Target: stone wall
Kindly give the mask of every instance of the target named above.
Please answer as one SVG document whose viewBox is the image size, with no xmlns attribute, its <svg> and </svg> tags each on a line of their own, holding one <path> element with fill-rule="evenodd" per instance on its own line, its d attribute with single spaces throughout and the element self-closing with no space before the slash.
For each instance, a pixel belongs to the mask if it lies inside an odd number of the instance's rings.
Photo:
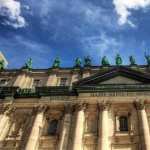
<svg viewBox="0 0 150 150">
<path fill-rule="evenodd" d="M 103 150 L 149 150 L 149 124 L 148 120 L 150 104 L 148 100 L 143 102 L 138 98 L 136 103 L 134 98 L 129 102 L 125 101 L 121 103 L 116 99 L 115 103 L 111 101 L 103 102 L 105 101 L 100 100 L 94 103 L 89 103 L 94 98 L 90 97 L 86 103 L 79 101 L 75 104 L 73 101 L 69 101 L 69 103 L 64 102 L 55 100 L 55 102 L 51 103 L 47 99 L 47 102 L 39 98 L 38 103 L 34 101 L 22 100 L 15 101 L 11 103 L 12 101 L 7 100 L 1 105 L 0 126 L 0 135 L 1 147 L 0 149 L 5 150 L 9 149 L 14 150 L 18 149 L 35 150 Z M 128 131 L 120 131 L 119 116 L 127 116 L 128 120 Z M 56 131 L 52 134 L 48 134 L 48 127 L 49 123 L 54 120 L 57 120 L 57 127 Z M 121 98 L 125 100 L 125 96 Z"/>
</svg>

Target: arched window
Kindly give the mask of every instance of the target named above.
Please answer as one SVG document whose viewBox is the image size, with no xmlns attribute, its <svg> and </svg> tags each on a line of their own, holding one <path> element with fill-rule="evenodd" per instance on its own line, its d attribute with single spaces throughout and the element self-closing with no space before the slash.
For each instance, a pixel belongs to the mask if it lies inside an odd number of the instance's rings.
<svg viewBox="0 0 150 150">
<path fill-rule="evenodd" d="M 48 129 L 47 131 L 48 135 L 55 135 L 57 132 L 58 120 L 53 120 L 49 122 Z"/>
<path fill-rule="evenodd" d="M 128 117 L 126 116 L 120 116 L 119 119 L 120 131 L 128 131 Z"/>
</svg>

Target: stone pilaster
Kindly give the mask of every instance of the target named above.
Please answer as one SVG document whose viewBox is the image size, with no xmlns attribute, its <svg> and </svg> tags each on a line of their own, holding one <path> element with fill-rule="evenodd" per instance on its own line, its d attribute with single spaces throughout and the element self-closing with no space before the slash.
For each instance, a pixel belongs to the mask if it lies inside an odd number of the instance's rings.
<svg viewBox="0 0 150 150">
<path fill-rule="evenodd" d="M 56 86 L 57 82 L 57 78 L 56 74 L 53 74 L 49 76 L 47 81 L 46 86 Z"/>
<path fill-rule="evenodd" d="M 91 72 L 90 67 L 85 67 L 87 68 L 84 68 L 82 76 L 82 78 L 85 78 L 90 76 L 90 70 Z"/>
<path fill-rule="evenodd" d="M 142 140 L 144 140 L 140 143 L 143 143 L 142 148 L 142 150 L 150 150 L 150 133 L 148 121 L 147 115 L 145 109 L 145 105 L 144 101 L 139 101 L 141 102 L 136 102 L 135 105 L 138 112 L 139 121 L 140 127 L 140 131 L 142 136 Z"/>
<path fill-rule="evenodd" d="M 33 126 L 28 140 L 25 150 L 37 150 L 39 145 L 39 141 L 43 126 L 44 116 L 45 111 L 47 107 L 45 106 L 39 106 L 37 109 L 37 111 L 34 123 L 33 122 Z"/>
<path fill-rule="evenodd" d="M 29 88 L 33 88 L 34 78 L 30 78 L 30 81 Z"/>
<path fill-rule="evenodd" d="M 29 76 L 27 76 L 25 82 L 24 86 L 22 87 L 27 88 L 31 88 L 32 80 L 33 79 Z"/>
<path fill-rule="evenodd" d="M 80 104 L 82 105 L 77 105 L 76 108 L 76 112 L 77 110 L 76 115 L 76 123 L 74 135 L 73 145 L 72 150 L 82 150 L 83 148 L 83 140 L 84 126 L 85 118 L 85 114 L 84 112 L 86 108 L 86 104 Z"/>
<path fill-rule="evenodd" d="M 109 138 L 109 123 L 108 114 L 110 106 L 110 104 L 108 103 L 102 103 L 104 104 L 99 104 L 99 111 L 100 109 L 99 116 L 99 131 L 98 146 L 98 150 L 110 150 L 111 148 L 110 149 Z"/>
<path fill-rule="evenodd" d="M 11 123 L 11 116 L 12 114 L 15 110 L 15 108 L 10 106 L 8 106 L 5 111 L 0 121 L 0 146 L 1 148 L 2 144 L 6 137 L 9 131 L 9 130 Z"/>
<path fill-rule="evenodd" d="M 71 79 L 70 86 L 72 86 L 73 82 L 75 82 L 79 80 L 79 77 L 81 73 L 80 70 L 80 68 L 76 68 L 73 70 L 72 71 Z"/>
<path fill-rule="evenodd" d="M 23 87 L 23 85 L 26 79 L 26 77 L 25 73 L 21 73 L 23 74 L 18 75 L 16 79 L 16 81 L 15 81 L 13 86 L 18 87 Z"/>
<path fill-rule="evenodd" d="M 68 105 L 66 105 L 65 108 L 65 112 L 63 122 L 63 126 L 62 127 L 60 139 L 58 147 L 58 150 L 67 150 L 69 137 L 69 133 L 71 124 L 72 112 L 72 106 Z"/>
<path fill-rule="evenodd" d="M 58 82 L 57 75 L 59 72 L 59 68 L 54 68 L 50 71 L 49 76 L 47 80 L 46 85 L 47 86 L 57 86 L 57 80 Z"/>
</svg>

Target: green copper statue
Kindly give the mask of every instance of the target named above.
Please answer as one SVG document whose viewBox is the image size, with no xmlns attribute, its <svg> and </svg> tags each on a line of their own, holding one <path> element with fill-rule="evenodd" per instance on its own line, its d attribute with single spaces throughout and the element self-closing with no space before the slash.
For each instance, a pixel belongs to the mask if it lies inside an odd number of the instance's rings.
<svg viewBox="0 0 150 150">
<path fill-rule="evenodd" d="M 60 66 L 60 61 L 59 57 L 56 57 L 55 59 L 52 67 L 55 68 L 59 68 Z"/>
<path fill-rule="evenodd" d="M 136 65 L 136 62 L 134 57 L 132 56 L 129 57 L 130 65 Z"/>
<path fill-rule="evenodd" d="M 147 60 L 147 65 L 150 66 L 150 55 L 146 55 L 145 53 L 146 62 Z"/>
<path fill-rule="evenodd" d="M 103 57 L 101 62 L 102 66 L 109 66 L 110 65 L 108 60 L 106 56 Z"/>
<path fill-rule="evenodd" d="M 29 58 L 25 64 L 25 67 L 24 68 L 29 70 L 30 72 L 32 69 L 32 58 Z"/>
<path fill-rule="evenodd" d="M 4 60 L 0 60 L 0 70 L 4 70 L 5 67 Z"/>
<path fill-rule="evenodd" d="M 122 65 L 122 59 L 120 55 L 118 54 L 117 54 L 115 59 L 116 63 L 116 65 L 119 65 L 117 66 Z"/>
<path fill-rule="evenodd" d="M 81 59 L 80 58 L 76 58 L 75 61 L 75 67 L 81 67 Z"/>
<path fill-rule="evenodd" d="M 84 66 L 86 67 L 90 67 L 91 65 L 91 60 L 90 56 L 88 56 L 84 58 Z"/>
</svg>

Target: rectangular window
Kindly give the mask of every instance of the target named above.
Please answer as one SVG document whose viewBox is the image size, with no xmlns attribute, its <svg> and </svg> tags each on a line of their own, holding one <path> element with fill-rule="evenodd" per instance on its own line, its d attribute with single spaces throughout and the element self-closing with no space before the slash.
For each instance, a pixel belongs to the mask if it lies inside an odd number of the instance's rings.
<svg viewBox="0 0 150 150">
<path fill-rule="evenodd" d="M 67 84 L 67 78 L 61 78 L 60 81 L 60 86 L 66 86 Z"/>
<path fill-rule="evenodd" d="M 8 80 L 4 79 L 1 79 L 0 82 L 0 86 L 6 86 L 8 84 Z"/>
<path fill-rule="evenodd" d="M 120 130 L 121 131 L 128 131 L 128 117 L 126 116 L 120 116 L 119 120 Z"/>
<path fill-rule="evenodd" d="M 33 87 L 37 87 L 40 86 L 40 80 L 39 79 L 35 79 L 33 82 Z"/>
<path fill-rule="evenodd" d="M 52 136 L 57 134 L 58 122 L 58 120 L 51 120 L 53 121 L 49 121 L 47 132 L 48 135 Z"/>
</svg>

